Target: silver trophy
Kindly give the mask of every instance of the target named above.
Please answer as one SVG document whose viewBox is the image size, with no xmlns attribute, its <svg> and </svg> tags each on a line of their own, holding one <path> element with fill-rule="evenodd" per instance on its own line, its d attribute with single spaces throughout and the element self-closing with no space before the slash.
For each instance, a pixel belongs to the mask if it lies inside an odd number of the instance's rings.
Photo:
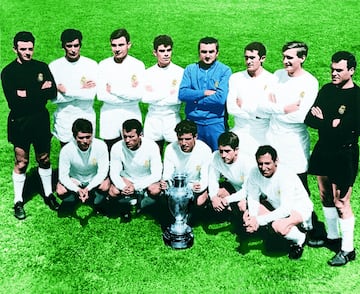
<svg viewBox="0 0 360 294">
<path fill-rule="evenodd" d="M 170 187 L 167 190 L 167 194 L 168 204 L 171 214 L 175 217 L 175 222 L 164 231 L 163 235 L 163 239 L 165 244 L 175 249 L 181 249 L 190 248 L 193 244 L 194 236 L 191 227 L 187 223 L 188 211 L 188 207 L 190 202 L 193 198 L 193 194 L 192 189 L 188 188 L 187 181 L 187 174 L 174 174 Z"/>
</svg>

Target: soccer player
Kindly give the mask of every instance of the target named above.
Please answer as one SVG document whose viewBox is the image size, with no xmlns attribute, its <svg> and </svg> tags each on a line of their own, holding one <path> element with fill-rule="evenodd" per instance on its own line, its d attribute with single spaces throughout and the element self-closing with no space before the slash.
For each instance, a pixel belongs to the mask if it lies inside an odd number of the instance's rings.
<svg viewBox="0 0 360 294">
<path fill-rule="evenodd" d="M 51 138 L 49 114 L 46 105 L 48 99 L 54 99 L 56 96 L 56 87 L 54 79 L 46 63 L 44 63 L 33 59 L 35 39 L 31 32 L 21 31 L 16 34 L 13 40 L 13 49 L 17 56 L 17 58 L 3 69 L 1 73 L 2 86 L 10 111 L 8 118 L 8 141 L 12 143 L 14 147 L 15 159 L 15 164 L 12 176 L 14 188 L 14 216 L 20 220 L 27 218 L 24 207 L 23 193 L 29 159 L 30 144 L 33 144 L 38 165 L 38 170 L 44 191 L 44 202 L 53 210 L 57 210 L 59 205 L 55 197 L 52 192 L 52 171 L 50 163 L 50 146 Z"/>
<path fill-rule="evenodd" d="M 327 237 L 326 242 L 333 247 L 340 243 L 342 247 L 337 249 L 336 255 L 327 262 L 332 266 L 342 266 L 355 259 L 356 255 L 354 247 L 354 233 L 355 219 L 350 203 L 353 185 L 358 171 L 359 153 L 358 138 L 360 134 L 360 88 L 354 83 L 353 78 L 357 63 L 354 55 L 345 51 L 338 51 L 331 57 L 331 82 L 322 87 L 313 106 L 307 115 L 305 122 L 309 126 L 318 130 L 318 140 L 311 155 L 308 173 L 316 175 L 324 214 L 327 225 Z"/>
<path fill-rule="evenodd" d="M 177 141 L 170 144 L 166 147 L 164 157 L 164 166 L 161 184 L 161 188 L 165 190 L 168 186 L 166 182 L 171 180 L 172 176 L 176 173 L 183 173 L 187 175 L 188 184 L 194 195 L 196 206 L 203 206 L 206 202 L 208 198 L 208 182 L 209 164 L 211 160 L 211 149 L 203 142 L 197 139 L 197 126 L 194 122 L 187 120 L 183 120 L 176 125 L 175 130 L 177 137 Z"/>
<path fill-rule="evenodd" d="M 97 96 L 99 100 L 104 102 L 101 108 L 100 115 L 100 137 L 105 141 L 108 146 L 109 151 L 114 143 L 118 141 L 122 138 L 121 129 L 123 122 L 128 119 L 136 119 L 142 122 L 142 117 L 139 105 L 143 91 L 142 81 L 145 69 L 145 66 L 143 62 L 129 55 L 128 52 L 131 47 L 130 36 L 125 28 L 114 30 L 110 36 L 110 44 L 112 49 L 113 57 L 107 58 L 99 63 L 99 75 L 97 92 Z"/>
<path fill-rule="evenodd" d="M 145 71 L 144 93 L 142 99 L 143 103 L 149 103 L 149 107 L 146 116 L 144 126 L 144 136 L 155 141 L 159 146 L 162 155 L 164 143 L 175 142 L 177 139 L 174 129 L 176 125 L 181 119 L 179 114 L 181 102 L 178 99 L 179 86 L 183 75 L 183 68 L 171 62 L 173 46 L 173 42 L 170 36 L 166 35 L 160 35 L 154 38 L 153 47 L 154 47 L 153 54 L 157 59 L 157 63 Z"/>
<path fill-rule="evenodd" d="M 220 134 L 222 134 L 227 126 L 226 100 L 228 93 L 228 84 L 231 73 L 231 69 L 227 66 L 217 60 L 219 53 L 219 45 L 217 39 L 210 37 L 204 37 L 198 42 L 199 62 L 191 64 L 185 68 L 179 91 L 179 99 L 186 103 L 185 110 L 186 118 L 196 123 L 198 131 L 198 138 L 207 144 L 213 151 L 217 150 L 217 140 Z"/>
<path fill-rule="evenodd" d="M 232 130 L 241 138 L 240 145 L 241 152 L 247 154 L 253 159 L 255 152 L 260 145 L 266 144 L 266 134 L 269 128 L 270 114 L 262 111 L 261 105 L 269 103 L 269 95 L 272 93 L 276 80 L 275 76 L 263 68 L 263 64 L 266 58 L 266 48 L 262 43 L 256 42 L 252 42 L 245 47 L 244 52 L 245 63 L 247 68 L 246 70 L 232 74 L 229 81 L 229 91 L 227 99 L 227 109 L 229 114 L 234 116 L 234 126 Z"/>
<path fill-rule="evenodd" d="M 255 164 L 255 160 L 250 160 L 249 156 L 239 153 L 239 138 L 234 132 L 225 132 L 218 137 L 218 150 L 213 153 L 209 169 L 209 196 L 214 210 L 220 212 L 227 208 L 231 203 L 238 202 L 238 205 L 241 211 L 245 211 L 246 207 L 246 194 L 245 183 L 251 169 Z"/>
<path fill-rule="evenodd" d="M 302 255 L 305 242 L 306 234 L 299 230 L 298 226 L 308 227 L 313 209 L 313 205 L 299 177 L 290 169 L 283 165 L 279 164 L 277 153 L 275 149 L 267 144 L 259 147 L 256 153 L 256 160 L 258 166 L 252 169 L 249 176 L 247 186 L 248 207 L 243 216 L 243 220 L 247 232 L 252 233 L 258 230 L 260 226 L 270 225 L 273 230 L 280 235 L 291 242 L 289 253 L 289 259 L 299 259 Z"/>
<path fill-rule="evenodd" d="M 80 118 L 73 123 L 72 130 L 74 140 L 72 140 L 61 149 L 59 157 L 59 182 L 56 190 L 59 197 L 63 199 L 59 211 L 60 213 L 65 215 L 74 213 L 79 203 L 86 203 L 92 206 L 95 210 L 99 211 L 103 210 L 101 206 L 105 199 L 110 183 L 107 178 L 109 166 L 109 157 L 106 144 L 101 140 L 93 137 L 93 128 L 92 123 L 88 120 Z"/>
<path fill-rule="evenodd" d="M 121 204 L 126 204 L 126 210 L 123 216 L 125 221 L 129 221 L 131 216 L 129 209 L 131 204 L 136 204 L 139 210 L 141 207 L 141 203 L 144 197 L 148 196 L 156 200 L 161 191 L 159 181 L 161 179 L 162 165 L 159 149 L 157 144 L 153 141 L 143 137 L 143 128 L 139 120 L 133 119 L 129 119 L 124 122 L 122 127 L 123 139 L 112 146 L 110 157 L 110 176 L 112 183 L 108 194 Z"/>
<path fill-rule="evenodd" d="M 93 60 L 80 55 L 82 44 L 82 34 L 79 30 L 73 29 L 65 29 L 60 36 L 62 47 L 65 53 L 65 56 L 55 60 L 49 64 L 49 68 L 54 76 L 58 90 L 57 99 L 52 102 L 58 106 L 54 114 L 54 128 L 53 133 L 60 142 L 62 147 L 73 138 L 72 129 L 73 122 L 78 118 L 83 118 L 92 122 L 94 131 L 96 124 L 96 115 L 93 106 L 96 93 L 97 63 Z"/>
</svg>

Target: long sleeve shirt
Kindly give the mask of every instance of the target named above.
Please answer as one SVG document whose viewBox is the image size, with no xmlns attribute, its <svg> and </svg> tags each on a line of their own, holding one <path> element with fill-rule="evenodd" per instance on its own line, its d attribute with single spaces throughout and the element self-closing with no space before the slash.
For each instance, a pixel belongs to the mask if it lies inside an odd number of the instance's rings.
<svg viewBox="0 0 360 294">
<path fill-rule="evenodd" d="M 142 138 L 140 147 L 136 150 L 130 150 L 126 145 L 124 141 L 122 140 L 114 144 L 111 150 L 110 157 L 110 178 L 116 187 L 121 190 L 126 186 L 124 181 L 122 179 L 123 176 L 133 183 L 135 190 L 140 190 L 145 189 L 152 184 L 161 180 L 162 164 L 158 146 L 155 142 L 146 138 Z"/>
<path fill-rule="evenodd" d="M 179 99 L 184 102 L 186 102 L 185 111 L 187 119 L 191 120 L 199 124 L 204 125 L 218 123 L 223 123 L 224 119 L 226 100 L 228 93 L 228 83 L 231 73 L 231 68 L 216 60 L 209 69 L 204 69 L 199 66 L 199 63 L 191 64 L 185 68 L 183 78 L 180 85 L 179 94 Z M 205 90 L 213 90 L 217 93 L 207 96 L 203 95 Z"/>
</svg>

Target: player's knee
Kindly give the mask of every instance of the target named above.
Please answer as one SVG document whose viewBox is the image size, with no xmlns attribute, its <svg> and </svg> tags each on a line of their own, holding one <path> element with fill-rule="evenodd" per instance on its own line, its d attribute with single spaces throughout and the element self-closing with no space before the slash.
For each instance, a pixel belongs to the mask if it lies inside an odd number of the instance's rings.
<svg viewBox="0 0 360 294">
<path fill-rule="evenodd" d="M 161 190 L 160 183 L 153 183 L 155 184 L 151 184 L 147 189 L 149 196 L 156 196 L 160 194 L 161 192 Z"/>
<path fill-rule="evenodd" d="M 56 193 L 60 196 L 64 195 L 68 192 L 66 188 L 63 185 L 59 183 L 57 183 L 56 189 Z"/>
<path fill-rule="evenodd" d="M 20 173 L 25 173 L 29 162 L 28 161 L 26 158 L 22 158 L 20 159 L 16 159 L 15 164 L 15 169 Z"/>
<path fill-rule="evenodd" d="M 45 169 L 50 168 L 50 158 L 48 153 L 42 153 L 37 156 L 37 161 L 39 165 L 40 168 L 44 168 Z"/>
<path fill-rule="evenodd" d="M 120 193 L 120 190 L 115 187 L 114 185 L 110 185 L 109 191 L 108 192 L 109 196 L 113 197 L 117 197 Z"/>
</svg>

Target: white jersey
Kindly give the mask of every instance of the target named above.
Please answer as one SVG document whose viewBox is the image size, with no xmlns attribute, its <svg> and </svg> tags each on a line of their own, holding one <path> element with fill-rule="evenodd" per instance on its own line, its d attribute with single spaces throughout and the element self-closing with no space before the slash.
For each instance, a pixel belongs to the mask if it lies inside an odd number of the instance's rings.
<svg viewBox="0 0 360 294">
<path fill-rule="evenodd" d="M 200 183 L 200 190 L 203 191 L 208 187 L 208 178 L 209 166 L 211 159 L 212 154 L 210 147 L 200 140 L 196 140 L 195 145 L 192 151 L 187 153 L 182 151 L 177 141 L 167 145 L 164 156 L 164 161 L 163 180 L 170 180 L 175 173 L 185 173 L 188 177 L 187 179 L 190 187 L 192 187 L 192 184 L 196 182 Z"/>
<path fill-rule="evenodd" d="M 256 77 L 251 77 L 246 70 L 232 74 L 229 80 L 229 92 L 227 98 L 227 109 L 229 114 L 234 116 L 234 126 L 232 131 L 237 134 L 240 140 L 239 148 L 242 152 L 254 157 L 256 151 L 259 146 L 267 144 L 266 139 L 266 134 L 269 128 L 270 114 L 262 111 L 262 105 L 267 104 L 269 100 L 269 94 L 272 93 L 276 80 L 275 76 L 266 70 L 264 68 L 260 75 Z M 242 103 L 241 107 L 238 106 L 236 102 L 237 98 L 241 99 Z"/>
<path fill-rule="evenodd" d="M 309 110 L 313 104 L 316 98 L 318 90 L 318 82 L 315 77 L 306 71 L 301 75 L 297 77 L 290 77 L 285 69 L 280 69 L 273 74 L 279 79 L 274 91 L 276 102 L 276 107 L 282 111 L 277 112 L 273 111 L 271 117 L 269 131 L 267 136 L 269 143 L 277 150 L 280 162 L 292 169 L 298 174 L 306 172 L 308 167 L 308 162 L 310 154 L 310 137 L 305 124 L 304 120 Z M 291 113 L 285 114 L 283 110 L 285 106 L 296 102 L 300 100 L 300 105 L 298 110 Z"/>
<path fill-rule="evenodd" d="M 93 138 L 92 144 L 88 150 L 82 152 L 78 147 L 74 139 L 69 142 L 61 149 L 59 157 L 59 182 L 71 191 L 77 192 L 80 188 L 71 180 L 74 179 L 83 184 L 88 182 L 87 188 L 90 190 L 101 184 L 107 176 L 109 168 L 109 157 L 107 147 L 105 143 L 99 139 Z"/>
<path fill-rule="evenodd" d="M 161 180 L 162 164 L 158 145 L 154 142 L 146 138 L 142 138 L 140 147 L 136 150 L 130 150 L 126 145 L 124 141 L 122 140 L 114 144 L 111 150 L 110 161 L 110 177 L 114 185 L 121 190 L 126 186 L 124 181 L 122 179 L 123 176 L 133 183 L 135 190 L 145 189 L 152 184 Z"/>
<path fill-rule="evenodd" d="M 120 136 L 123 122 L 129 119 L 135 119 L 142 121 L 141 112 L 139 106 L 143 91 L 143 79 L 145 68 L 145 66 L 143 62 L 129 55 L 120 63 L 116 63 L 113 57 L 110 57 L 104 60 L 99 63 L 99 77 L 97 99 L 104 102 L 101 108 L 100 115 L 100 137 L 106 139 L 114 139 Z M 110 93 L 106 90 L 110 87 Z"/>
<path fill-rule="evenodd" d="M 75 120 L 79 118 L 83 118 L 91 121 L 95 134 L 96 126 L 96 115 L 93 106 L 96 93 L 96 87 L 87 89 L 83 88 L 84 83 L 91 80 L 96 83 L 97 79 L 97 73 L 98 65 L 94 60 L 81 56 L 76 62 L 70 62 L 64 57 L 55 60 L 48 65 L 54 77 L 56 84 L 61 84 L 65 86 L 67 92 L 63 93 L 58 92 L 56 100 L 51 101 L 57 105 L 57 109 L 54 113 L 54 128 L 53 132 L 54 136 L 62 142 L 69 142 L 72 138 L 72 125 Z"/>
<path fill-rule="evenodd" d="M 245 182 L 246 182 L 251 169 L 255 166 L 255 160 L 250 160 L 248 156 L 243 154 L 238 154 L 236 161 L 230 164 L 225 163 L 222 159 L 218 150 L 213 152 L 213 155 L 211 163 L 209 167 L 209 197 L 211 198 L 217 195 L 219 188 L 219 180 L 221 175 L 234 187 L 237 192 L 234 194 L 227 197 L 229 203 L 242 200 L 246 198 L 246 193 L 244 187 Z"/>
<path fill-rule="evenodd" d="M 180 110 L 181 102 L 178 98 L 179 87 L 183 74 L 184 69 L 177 65 L 170 63 L 167 67 L 161 68 L 156 64 L 146 70 L 144 82 L 144 94 L 143 92 L 142 102 L 149 104 L 148 111 L 145 119 L 144 128 L 144 136 L 156 141 L 164 139 L 169 142 L 173 142 L 177 140 L 177 137 L 174 129 L 176 125 L 181 119 L 179 114 Z"/>
<path fill-rule="evenodd" d="M 291 170 L 279 164 L 275 172 L 272 177 L 267 178 L 262 175 L 257 167 L 253 168 L 250 173 L 246 187 L 247 189 L 248 207 L 250 216 L 256 216 L 259 225 L 265 225 L 277 219 L 288 217 L 293 209 L 302 215 L 303 221 L 308 220 L 311 216 L 313 209 L 313 204 L 299 177 Z M 265 196 L 267 201 L 273 206 L 274 210 L 267 214 L 263 215 L 258 215 L 260 202 L 260 195 Z"/>
</svg>

